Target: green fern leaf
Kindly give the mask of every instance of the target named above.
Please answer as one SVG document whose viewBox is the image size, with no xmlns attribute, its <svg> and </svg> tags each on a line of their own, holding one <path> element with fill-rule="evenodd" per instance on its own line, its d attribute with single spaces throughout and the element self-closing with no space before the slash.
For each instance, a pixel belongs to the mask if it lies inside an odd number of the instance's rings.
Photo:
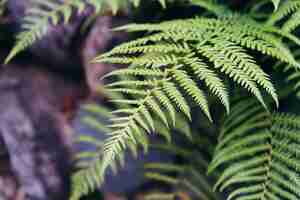
<svg viewBox="0 0 300 200">
<path fill-rule="evenodd" d="M 220 71 L 223 72 L 231 77 L 232 79 L 243 87 L 244 87 L 256 97 L 267 110 L 267 107 L 264 102 L 263 98 L 255 82 L 242 70 L 237 66 L 234 66 L 232 62 L 227 57 L 227 56 L 222 53 L 223 48 L 219 49 L 217 49 L 211 46 L 203 46 L 199 51 L 211 61 L 217 69 L 220 68 Z"/>
<path fill-rule="evenodd" d="M 228 93 L 224 84 L 221 79 L 217 76 L 213 70 L 209 69 L 209 67 L 206 63 L 199 59 L 191 60 L 187 59 L 186 63 L 192 67 L 193 71 L 193 72 L 198 79 L 204 81 L 205 83 L 209 88 L 212 93 L 219 97 L 220 100 L 225 107 L 227 112 L 228 114 L 230 109 Z"/>
<path fill-rule="evenodd" d="M 49 21 L 54 25 L 57 25 L 59 20 L 59 14 L 63 15 L 64 22 L 67 23 L 71 15 L 71 11 L 73 7 L 81 8 L 85 5 L 83 1 L 78 0 L 74 0 L 64 4 L 59 4 L 53 1 L 43 1 L 33 0 L 33 7 L 28 11 L 29 15 L 25 16 L 23 27 L 23 31 L 17 36 L 17 40 L 16 44 L 7 57 L 4 63 L 7 63 L 15 56 L 20 52 L 24 50 L 30 46 L 36 41 L 42 37 L 47 34 L 49 26 L 50 26 Z"/>
<path fill-rule="evenodd" d="M 158 90 L 154 92 L 155 94 L 155 96 L 158 100 L 167 110 L 171 117 L 172 122 L 174 127 L 175 127 L 176 117 L 176 112 L 174 106 L 173 106 L 171 101 L 170 100 L 166 95 L 164 92 Z"/>
<path fill-rule="evenodd" d="M 208 172 L 214 172 L 220 169 L 221 173 L 215 185 L 215 189 L 229 192 L 228 199 L 250 199 L 254 200 L 283 199 L 299 199 L 299 194 L 295 188 L 299 187 L 299 180 L 295 174 L 299 173 L 300 165 L 295 157 L 300 153 L 295 147 L 299 144 L 300 138 L 297 134 L 299 127 L 298 117 L 281 115 L 276 113 L 270 114 L 266 109 L 269 102 L 263 98 L 261 90 L 266 91 L 278 107 L 278 99 L 276 91 L 268 75 L 264 71 L 264 66 L 259 66 L 257 54 L 270 57 L 285 63 L 296 69 L 299 65 L 290 51 L 290 47 L 285 45 L 285 39 L 290 43 L 299 45 L 299 39 L 292 32 L 298 25 L 296 21 L 298 5 L 293 3 L 287 5 L 277 0 L 273 0 L 275 11 L 268 22 L 264 23 L 259 22 L 247 16 L 234 14 L 226 8 L 212 1 L 197 0 L 190 3 L 206 8 L 211 13 L 205 17 L 200 17 L 192 19 L 176 20 L 153 24 L 131 24 L 116 29 L 131 32 L 147 32 L 146 36 L 120 45 L 114 48 L 109 52 L 96 57 L 93 62 L 103 62 L 130 65 L 129 68 L 113 71 L 102 78 L 112 78 L 113 82 L 106 86 L 109 92 L 121 94 L 111 100 L 121 107 L 111 114 L 113 115 L 107 128 L 112 129 L 109 133 L 109 138 L 104 142 L 101 154 L 101 165 L 95 165 L 87 176 L 97 172 L 97 181 L 90 178 L 81 180 L 88 182 L 85 191 L 95 188 L 95 183 L 100 185 L 107 168 L 114 168 L 119 159 L 123 161 L 123 152 L 128 149 L 135 154 L 139 145 L 148 148 L 147 134 L 161 130 L 158 134 L 170 142 L 172 137 L 169 131 L 169 117 L 176 130 L 190 137 L 190 127 L 186 128 L 188 123 L 181 116 L 187 116 L 191 121 L 191 106 L 187 99 L 193 99 L 210 120 L 209 104 L 206 98 L 207 93 L 211 93 L 219 99 L 229 114 L 222 123 L 219 138 L 212 161 L 208 168 Z M 173 185 L 181 184 L 195 193 L 198 198 L 208 199 L 212 197 L 202 192 L 202 186 L 197 188 L 191 179 L 181 179 L 168 174 L 160 173 L 162 171 L 184 173 L 190 173 L 199 180 L 206 180 L 194 167 L 165 164 L 150 165 L 160 172 L 148 172 L 147 177 Z M 237 101 L 229 113 L 229 96 L 225 83 L 230 82 L 245 89 L 257 99 L 241 103 Z M 284 30 L 279 30 L 276 23 L 292 13 L 291 21 L 283 23 Z M 188 156 L 189 152 L 183 150 L 181 153 Z M 197 166 L 204 164 L 201 158 Z M 136 6 L 139 1 L 132 1 Z M 293 75 L 295 79 L 299 75 Z"/>
<path fill-rule="evenodd" d="M 284 23 L 283 28 L 282 26 L 283 31 L 287 32 L 291 32 L 295 30 L 300 24 L 299 19 L 300 21 L 300 10 L 296 12 L 295 12 L 288 21 Z"/>
<path fill-rule="evenodd" d="M 181 111 L 191 120 L 190 109 L 190 108 L 187 103 L 180 91 L 176 88 L 175 84 L 171 83 L 164 83 L 162 87 L 163 87 L 163 89 L 166 94 L 170 99 L 170 100 L 174 102 L 175 104 L 179 109 Z"/>
<path fill-rule="evenodd" d="M 211 115 L 210 115 L 208 103 L 203 91 L 199 89 L 199 88 L 197 85 L 184 71 L 180 70 L 174 70 L 172 73 L 175 80 L 178 81 L 179 85 L 181 86 L 183 90 L 187 92 L 201 108 L 206 115 L 211 122 L 212 120 Z"/>
<path fill-rule="evenodd" d="M 130 68 L 128 69 L 116 70 L 110 73 L 109 73 L 102 77 L 102 79 L 106 78 L 110 76 L 115 76 L 130 75 L 139 76 L 137 75 L 144 76 L 152 76 L 163 77 L 164 75 L 164 74 L 161 70 L 153 69 L 130 69 Z"/>
</svg>

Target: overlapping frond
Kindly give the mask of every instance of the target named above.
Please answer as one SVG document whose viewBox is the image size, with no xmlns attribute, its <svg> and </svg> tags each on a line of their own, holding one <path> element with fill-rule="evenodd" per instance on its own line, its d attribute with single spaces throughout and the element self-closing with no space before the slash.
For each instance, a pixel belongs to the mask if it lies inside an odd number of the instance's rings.
<svg viewBox="0 0 300 200">
<path fill-rule="evenodd" d="M 297 65 L 290 52 L 282 42 L 280 37 L 276 34 L 280 34 L 285 37 L 292 38 L 293 34 L 285 34 L 279 31 L 276 31 L 276 28 L 261 24 L 254 21 L 250 18 L 243 16 L 235 16 L 219 19 L 209 18 L 200 18 L 185 20 L 177 20 L 165 22 L 157 24 L 131 24 L 115 29 L 118 30 L 125 30 L 130 32 L 135 31 L 150 31 L 156 33 L 152 35 L 132 42 L 119 47 L 122 48 L 127 48 L 145 44 L 148 42 L 157 42 L 167 40 L 172 40 L 177 43 L 179 41 L 187 41 L 191 43 L 194 41 L 203 41 L 202 43 L 210 42 L 211 39 L 216 37 L 228 41 L 230 41 L 245 48 L 258 51 L 262 53 L 276 58 L 285 62 L 287 62 L 293 65 Z M 273 30 L 275 34 L 271 34 Z M 115 49 L 116 52 L 119 49 Z"/>
<path fill-rule="evenodd" d="M 278 5 L 278 8 L 276 12 L 275 12 L 268 18 L 267 23 L 267 24 L 272 25 L 277 23 L 277 24 L 282 21 L 284 21 L 284 23 L 282 23 L 282 31 L 287 32 L 291 32 L 295 30 L 299 27 L 300 23 L 299 21 L 300 17 L 300 1 L 298 0 L 286 0 L 288 1 L 283 1 L 279 7 Z"/>
<path fill-rule="evenodd" d="M 110 122 L 110 119 L 119 119 L 121 118 L 117 115 L 122 112 L 130 112 L 129 109 L 121 108 L 117 111 L 113 112 L 101 105 L 97 104 L 89 104 L 84 107 L 85 115 L 81 119 L 82 124 L 89 129 L 94 130 L 93 133 L 100 133 L 98 135 L 87 133 L 81 133 L 81 135 L 76 142 L 82 145 L 88 145 L 89 148 L 81 152 L 76 155 L 76 162 L 78 170 L 73 174 L 72 179 L 72 187 L 71 200 L 77 200 L 81 197 L 95 190 L 100 187 L 105 180 L 106 172 L 108 171 L 103 171 L 103 155 L 105 139 L 109 137 L 107 136 L 114 131 L 114 125 L 109 126 Z M 122 154 L 126 151 L 121 151 L 123 152 L 118 152 L 116 160 L 111 162 L 109 167 L 116 175 L 119 168 L 124 166 L 125 154 Z M 147 150 L 149 144 L 147 136 L 141 133 L 137 139 L 139 143 L 143 145 L 145 150 Z M 133 145 L 130 140 L 124 139 L 122 142 L 126 143 L 128 150 L 132 152 L 134 156 L 137 154 L 137 150 L 136 145 Z M 138 135 L 141 131 L 137 133 Z"/>
<path fill-rule="evenodd" d="M 296 97 L 300 98 L 300 71 L 291 66 L 281 62 L 277 62 L 274 66 L 275 70 L 276 70 L 284 74 L 284 79 L 287 84 L 290 88 L 293 88 L 289 91 L 295 93 Z M 298 60 L 300 59 L 300 51 L 296 48 L 293 52 L 295 59 Z"/>
<path fill-rule="evenodd" d="M 146 180 L 157 181 L 155 182 L 163 183 L 170 188 L 171 192 L 151 192 L 144 198 L 154 200 L 162 199 L 163 196 L 167 200 L 172 200 L 177 198 L 181 199 L 185 199 L 184 196 L 188 196 L 188 199 L 208 199 L 215 200 L 222 199 L 218 192 L 213 191 L 213 177 L 207 177 L 206 171 L 209 163 L 208 158 L 212 154 L 204 147 L 209 146 L 213 146 L 213 142 L 206 138 L 207 136 L 202 133 L 193 134 L 193 141 L 188 141 L 190 145 L 180 145 L 184 142 L 173 144 L 155 144 L 149 147 L 162 151 L 162 153 L 170 154 L 176 156 L 178 161 L 177 163 L 166 161 L 147 163 L 145 166 L 145 174 Z"/>
<path fill-rule="evenodd" d="M 88 134 L 90 133 L 86 133 L 75 140 L 79 143 L 89 144 L 91 150 L 81 152 L 76 155 L 76 163 L 79 170 L 72 177 L 72 189 L 71 200 L 78 200 L 81 196 L 85 195 L 94 190 L 104 181 L 104 179 L 99 172 L 102 165 L 101 161 L 102 159 L 103 141 L 93 135 Z M 86 126 L 91 128 L 100 134 L 100 138 L 104 137 L 103 133 L 108 133 L 112 130 L 107 127 L 107 120 L 113 116 L 110 111 L 106 110 L 105 108 L 95 104 L 89 104 L 84 109 L 88 114 L 81 119 L 81 122 Z M 115 169 L 114 164 L 116 163 L 112 163 L 112 169 Z"/>
<path fill-rule="evenodd" d="M 159 119 L 164 127 L 172 127 L 175 122 L 175 109 L 182 111 L 187 117 L 191 119 L 190 108 L 181 90 L 174 83 L 167 81 L 175 76 L 175 80 L 181 83 L 178 85 L 187 90 L 196 103 L 201 104 L 204 108 L 208 108 L 206 99 L 202 92 L 198 88 L 188 76 L 175 67 L 166 71 L 158 69 L 130 68 L 114 71 L 108 75 L 113 76 L 127 75 L 128 77 L 133 76 L 128 81 L 124 80 L 110 84 L 107 89 L 111 92 L 117 91 L 126 94 L 126 98 L 114 99 L 111 101 L 121 104 L 131 105 L 130 109 L 121 109 L 114 111 L 119 114 L 119 116 L 111 119 L 112 123 L 110 127 L 114 130 L 109 134 L 110 136 L 104 144 L 104 149 L 103 168 L 107 168 L 111 162 L 115 160 L 117 155 L 127 149 L 127 145 L 126 141 L 130 141 L 134 144 L 143 144 L 138 140 L 141 134 L 156 132 L 161 134 L 160 130 L 156 130 L 155 118 Z M 145 80 L 143 84 L 139 81 L 139 77 Z M 166 110 L 170 111 L 170 115 L 164 111 Z M 173 120 L 168 120 L 169 116 Z M 133 87 L 134 83 L 137 87 Z M 129 85 L 132 87 L 125 87 Z"/>
<path fill-rule="evenodd" d="M 140 5 L 140 0 L 79 0 L 75 0 L 65 1 L 62 3 L 56 0 L 47 0 L 43 1 L 39 0 L 31 0 L 31 7 L 26 11 L 26 15 L 23 22 L 22 27 L 22 32 L 19 33 L 16 38 L 16 44 L 7 57 L 5 61 L 7 63 L 15 56 L 20 52 L 31 46 L 34 42 L 40 39 L 47 34 L 48 30 L 51 25 L 57 25 L 60 23 L 68 23 L 71 17 L 75 12 L 79 14 L 85 11 L 88 7 L 92 7 L 95 13 L 101 14 L 102 11 L 111 10 L 115 15 L 118 10 L 125 7 L 130 3 L 132 3 L 136 6 Z M 164 8 L 166 5 L 166 0 L 158 0 Z"/>
<path fill-rule="evenodd" d="M 300 198 L 299 187 L 299 152 L 297 148 L 299 144 L 299 117 L 292 115 L 276 113 L 270 114 L 256 103 L 247 99 L 236 104 L 232 109 L 231 115 L 225 120 L 216 150 L 208 171 L 212 172 L 218 168 L 222 168 L 222 171 L 214 188 L 221 191 L 227 190 L 229 194 L 227 199 L 245 199 L 262 200 L 285 199 L 294 200 Z"/>
</svg>

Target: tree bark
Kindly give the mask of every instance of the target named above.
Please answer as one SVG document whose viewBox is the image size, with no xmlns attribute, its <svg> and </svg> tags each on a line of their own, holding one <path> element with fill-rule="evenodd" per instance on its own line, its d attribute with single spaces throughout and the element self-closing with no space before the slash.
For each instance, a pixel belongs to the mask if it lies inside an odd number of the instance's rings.
<svg viewBox="0 0 300 200">
<path fill-rule="evenodd" d="M 0 79 L 0 92 L 1 96 L 0 101 L 0 133 L 8 151 L 12 169 L 27 200 L 53 200 L 55 199 L 64 200 L 68 199 L 70 186 L 69 175 L 71 171 L 70 155 L 71 151 L 70 147 L 71 141 L 68 132 L 67 124 L 59 108 L 63 108 L 62 94 L 68 94 L 71 89 L 65 85 L 60 85 L 61 90 L 56 86 L 60 82 L 54 79 L 50 81 L 51 75 L 46 73 L 23 69 L 17 69 L 11 66 L 1 72 Z M 56 84 L 55 88 L 53 84 Z"/>
</svg>

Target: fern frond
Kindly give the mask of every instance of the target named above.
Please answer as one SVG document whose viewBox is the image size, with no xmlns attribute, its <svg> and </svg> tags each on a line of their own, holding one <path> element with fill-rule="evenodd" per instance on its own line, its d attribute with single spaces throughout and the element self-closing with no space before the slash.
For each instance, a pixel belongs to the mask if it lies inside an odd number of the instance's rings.
<svg viewBox="0 0 300 200">
<path fill-rule="evenodd" d="M 214 156 L 208 171 L 211 172 L 220 167 L 224 168 L 214 188 L 221 191 L 226 190 L 230 191 L 227 199 L 240 199 L 249 198 L 254 200 L 269 199 L 298 199 L 300 194 L 298 191 L 299 183 L 298 175 L 299 171 L 298 152 L 297 148 L 292 148 L 299 145 L 299 117 L 293 115 L 276 113 L 270 115 L 261 107 L 256 109 L 255 113 L 247 114 L 248 106 L 253 105 L 251 102 L 241 101 L 243 106 L 242 109 L 238 103 L 232 110 L 238 110 L 225 121 L 223 129 L 226 129 L 221 136 Z M 257 126 L 260 122 L 261 126 Z"/>
<path fill-rule="evenodd" d="M 298 65 L 293 56 L 281 41 L 281 36 L 271 33 L 271 28 L 262 26 L 253 21 L 247 22 L 248 18 L 232 16 L 220 19 L 208 18 L 169 21 L 158 24 L 130 25 L 123 27 L 131 31 L 154 31 L 154 34 L 121 45 L 104 54 L 97 57 L 93 62 L 111 62 L 129 64 L 133 67 L 112 72 L 104 77 L 127 75 L 137 77 L 137 82 L 114 82 L 109 85 L 110 91 L 122 91 L 132 97 L 141 94 L 141 99 L 118 99 L 112 101 L 131 105 L 135 107 L 134 112 L 126 113 L 127 117 L 123 118 L 118 124 L 111 126 L 116 129 L 105 144 L 104 150 L 105 166 L 116 159 L 116 155 L 126 149 L 127 141 L 136 142 L 136 133 L 139 129 L 149 133 L 155 130 L 154 115 L 163 121 L 165 126 L 169 126 L 167 116 L 162 107 L 166 108 L 175 124 L 174 109 L 177 109 L 191 119 L 190 105 L 186 102 L 186 97 L 191 97 L 211 121 L 206 94 L 198 85 L 195 79 L 202 81 L 209 90 L 218 97 L 229 113 L 229 105 L 228 94 L 222 80 L 218 78 L 220 73 L 225 75 L 235 83 L 246 89 L 258 99 L 263 106 L 267 108 L 259 88 L 265 89 L 278 106 L 278 98 L 275 89 L 268 76 L 248 53 L 248 48 L 258 51 L 263 54 L 272 56 L 293 65 Z M 228 162 L 237 157 L 242 157 L 249 154 L 264 152 L 268 150 L 269 146 L 263 143 L 255 147 L 235 153 L 229 157 L 221 159 L 213 165 L 212 170 L 224 162 Z M 236 137 L 242 135 L 245 130 L 267 126 L 264 121 L 257 123 L 260 119 L 253 119 L 253 124 L 243 126 L 239 131 L 233 131 L 232 135 L 224 139 L 219 148 L 223 148 L 226 143 Z M 269 139 L 269 134 L 254 138 L 252 137 L 246 139 L 238 148 L 244 143 L 266 139 Z M 140 91 L 141 86 L 145 86 L 145 91 Z M 264 114 L 257 117 L 266 117 Z M 229 152 L 237 149 L 233 148 Z"/>
<path fill-rule="evenodd" d="M 163 111 L 162 112 L 161 106 L 157 100 L 158 98 L 155 97 L 156 91 L 162 92 L 161 88 L 163 83 L 165 80 L 163 79 L 150 89 L 147 92 L 142 98 L 138 99 L 134 105 L 132 112 L 126 112 L 127 116 L 119 118 L 112 118 L 113 124 L 109 127 L 114 129 L 110 134 L 109 132 L 110 137 L 105 141 L 103 148 L 103 152 L 102 167 L 100 171 L 103 174 L 108 167 L 117 160 L 119 154 L 121 154 L 127 149 L 129 141 L 133 144 L 141 143 L 140 139 L 142 134 L 146 134 L 139 129 L 143 129 L 146 133 L 150 133 L 155 131 L 154 121 L 154 116 L 156 116 L 162 120 L 166 126 L 169 126 L 168 122 L 167 117 Z M 148 148 L 145 145 L 144 148 Z M 123 103 L 127 103 L 126 101 Z M 142 143 L 146 143 L 145 141 Z"/>
<path fill-rule="evenodd" d="M 72 177 L 72 190 L 71 199 L 76 200 L 92 191 L 96 188 L 103 183 L 104 179 L 99 172 L 102 166 L 103 148 L 104 142 L 98 138 L 105 138 L 105 134 L 110 132 L 113 130 L 108 127 L 108 119 L 114 116 L 109 110 L 105 108 L 93 103 L 83 106 L 83 112 L 87 113 L 81 120 L 83 126 L 86 126 L 100 134 L 99 137 L 94 136 L 86 134 L 81 136 L 76 139 L 76 142 L 82 144 L 88 144 L 90 148 L 93 147 L 94 151 L 85 151 L 78 154 L 77 153 L 76 160 L 77 161 L 76 165 L 79 169 Z M 111 166 L 112 170 L 116 173 L 117 169 L 116 164 L 118 163 L 112 163 Z M 98 120 L 102 118 L 104 120 Z"/>
<path fill-rule="evenodd" d="M 298 118 L 276 114 L 271 114 L 265 109 L 269 106 L 263 97 L 261 89 L 270 96 L 278 107 L 278 96 L 269 76 L 256 61 L 256 53 L 272 57 L 287 64 L 295 69 L 300 66 L 284 42 L 285 38 L 292 43 L 299 44 L 299 39 L 290 32 L 298 25 L 293 22 L 286 23 L 285 30 L 279 30 L 273 24 L 284 15 L 275 16 L 275 22 L 266 24 L 255 21 L 249 17 L 231 13 L 220 16 L 218 12 L 221 7 L 214 7 L 213 1 L 191 1 L 215 13 L 217 17 L 201 17 L 193 19 L 176 20 L 153 24 L 131 24 L 115 29 L 133 32 L 147 32 L 146 36 L 117 46 L 107 53 L 98 56 L 92 61 L 96 63 L 103 62 L 129 65 L 129 68 L 113 71 L 102 78 L 114 78 L 105 88 L 112 93 L 123 93 L 110 101 L 120 105 L 110 119 L 111 124 L 106 127 L 111 129 L 101 151 L 101 165 L 97 165 L 98 181 L 86 179 L 89 184 L 84 191 L 94 189 L 102 181 L 107 169 L 116 166 L 117 161 L 123 159 L 125 150 L 131 150 L 135 155 L 140 144 L 147 151 L 149 144 L 147 140 L 148 135 L 156 132 L 170 143 L 171 139 L 170 127 L 178 126 L 182 129 L 187 129 L 184 134 L 191 139 L 190 128 L 186 128 L 186 119 L 178 119 L 178 114 L 182 115 L 191 120 L 191 105 L 188 100 L 192 99 L 210 121 L 211 119 L 209 104 L 207 97 L 210 92 L 219 99 L 229 114 L 221 128 L 218 145 L 208 171 L 213 172 L 219 169 L 223 169 L 214 188 L 221 191 L 228 190 L 229 194 L 228 199 L 273 199 L 298 199 L 299 195 L 296 189 L 300 180 L 292 177 L 299 172 L 300 166 L 295 156 L 300 152 L 294 148 L 300 140 L 296 133 L 299 128 Z M 147 167 L 160 172 L 149 172 L 147 177 L 173 185 L 183 185 L 195 194 L 199 198 L 208 198 L 199 186 L 188 179 L 182 179 L 164 172 L 188 173 L 196 172 L 191 176 L 199 181 L 207 179 L 192 166 L 156 163 Z M 229 81 L 247 91 L 257 99 L 234 105 L 230 113 L 229 96 L 226 85 Z M 279 1 L 274 0 L 275 9 L 282 13 Z M 95 168 L 91 167 L 92 173 L 86 175 L 93 175 Z M 183 150 L 184 154 L 188 157 L 188 153 Z M 121 79 L 114 81 L 116 77 Z M 201 160 L 199 165 L 204 164 Z M 92 157 L 88 152 L 86 155 Z"/>
<path fill-rule="evenodd" d="M 155 132 L 167 139 L 170 144 L 171 140 L 169 126 L 170 128 L 168 117 L 162 109 L 163 106 L 172 113 L 171 118 L 180 120 L 174 128 L 189 138 L 191 137 L 188 129 L 186 129 L 186 120 L 178 115 L 175 110 L 177 107 L 171 103 L 171 101 L 163 91 L 158 89 L 156 85 L 148 86 L 154 89 L 153 94 L 148 93 L 148 97 L 135 100 L 136 103 L 129 108 L 121 108 L 112 112 L 108 112 L 100 106 L 94 105 L 94 104 L 86 106 L 85 110 L 87 110 L 90 116 L 87 116 L 82 119 L 85 125 L 98 131 L 106 133 L 108 137 L 105 141 L 89 136 L 86 136 L 78 138 L 79 142 L 88 144 L 97 147 L 95 152 L 85 152 L 81 153 L 76 157 L 79 159 L 78 166 L 83 168 L 74 174 L 72 179 L 73 183 L 72 195 L 72 199 L 76 200 L 83 195 L 93 191 L 101 185 L 105 179 L 105 173 L 110 167 L 113 171 L 117 171 L 117 162 L 124 157 L 123 153 L 127 150 L 131 150 L 135 154 L 137 154 L 137 144 L 141 144 L 145 151 L 148 152 L 149 140 L 148 142 L 147 133 L 153 132 L 154 127 L 158 130 Z M 103 118 L 110 118 L 106 123 L 113 122 L 109 125 L 105 124 L 97 120 L 98 117 Z M 120 103 L 127 103 L 125 100 Z M 107 129 L 103 130 L 103 125 Z M 130 100 L 126 101 L 131 104 Z"/>
<path fill-rule="evenodd" d="M 68 2 L 64 4 L 60 4 L 54 1 L 44 1 L 32 0 L 33 7 L 27 11 L 28 15 L 25 16 L 24 20 L 24 24 L 22 25 L 23 31 L 17 35 L 17 40 L 16 44 L 7 57 L 4 63 L 7 63 L 15 56 L 21 51 L 22 51 L 30 46 L 37 40 L 44 36 L 48 31 L 49 25 L 49 21 L 54 25 L 58 24 L 60 20 L 60 15 L 62 15 L 64 23 L 68 22 L 72 14 L 73 7 L 78 8 L 79 13 L 83 11 L 85 4 L 83 1 L 77 0 L 68 1 Z M 95 3 L 94 8 L 99 8 L 102 2 L 98 4 L 100 2 L 96 1 L 92 3 Z"/>
<path fill-rule="evenodd" d="M 274 57 L 280 59 L 293 65 L 296 64 L 290 52 L 283 44 L 280 37 L 277 37 L 270 32 L 278 30 L 272 26 L 263 25 L 254 21 L 249 17 L 237 15 L 227 17 L 218 19 L 210 18 L 201 18 L 185 20 L 177 20 L 159 23 L 160 24 L 130 24 L 118 28 L 115 30 L 125 30 L 130 32 L 143 31 L 160 32 L 164 33 L 164 37 L 160 34 L 153 35 L 153 39 L 149 36 L 136 41 L 137 43 L 133 42 L 128 43 L 131 45 L 124 45 L 123 47 L 133 45 L 141 45 L 151 41 L 156 41 L 169 38 L 170 39 L 175 38 L 174 41 L 183 40 L 181 41 L 192 40 L 202 40 L 206 41 L 207 37 L 212 34 L 212 36 L 216 35 L 222 38 L 239 44 L 246 47 Z M 263 43 L 259 46 L 256 46 L 256 41 L 254 45 L 244 46 L 248 43 L 251 44 L 253 40 L 258 40 Z M 278 50 L 285 55 L 279 54 Z M 169 34 L 173 37 L 168 37 Z"/>
<path fill-rule="evenodd" d="M 134 3 L 135 7 L 139 5 L 141 1 L 133 0 L 89 0 L 85 1 L 81 0 L 75 0 L 65 1 L 64 3 L 60 3 L 54 0 L 47 0 L 43 1 L 37 0 L 31 0 L 32 7 L 27 10 L 22 27 L 22 32 L 17 35 L 16 40 L 17 40 L 15 45 L 5 60 L 5 63 L 7 63 L 20 52 L 24 50 L 33 45 L 33 43 L 37 41 L 47 34 L 48 30 L 51 25 L 57 25 L 61 23 L 61 22 L 68 23 L 75 10 L 79 14 L 83 12 L 88 7 L 93 7 L 96 14 L 101 14 L 102 11 L 108 10 L 112 10 L 113 14 L 117 13 L 119 9 L 123 8 L 130 3 Z M 166 4 L 165 0 L 158 0 L 164 8 Z"/>
<path fill-rule="evenodd" d="M 291 66 L 284 63 L 279 62 L 278 61 L 274 67 L 275 69 L 276 70 L 283 73 L 285 76 L 285 81 L 288 85 L 288 87 L 292 88 L 290 92 L 291 93 L 295 93 L 295 94 L 299 99 L 300 95 L 300 71 Z M 300 52 L 297 48 L 293 51 L 294 57 L 295 55 L 296 60 L 299 60 Z M 288 92 L 287 89 L 286 91 Z"/>
<path fill-rule="evenodd" d="M 157 32 L 152 35 L 123 44 L 107 53 L 96 58 L 95 62 L 108 61 L 119 61 L 124 63 L 121 58 L 128 64 L 153 68 L 168 68 L 173 65 L 182 65 L 185 71 L 188 65 L 192 65 L 195 71 L 195 63 L 202 58 L 189 53 L 191 52 L 196 53 L 196 52 L 210 60 L 214 65 L 215 69 L 232 77 L 233 81 L 239 84 L 247 89 L 257 97 L 262 104 L 264 101 L 258 88 L 259 85 L 268 92 L 278 105 L 276 91 L 267 74 L 254 62 L 254 58 L 248 54 L 245 48 L 249 48 L 274 57 L 298 67 L 298 64 L 288 49 L 284 46 L 279 36 L 270 33 L 270 28 L 262 26 L 251 20 L 248 23 L 248 18 L 240 17 L 242 19 L 227 17 L 223 19 L 202 18 L 186 20 L 178 20 L 165 22 L 158 24 L 139 24 L 126 25 L 118 30 L 125 29 L 129 31 L 152 31 Z M 204 81 L 214 94 L 218 96 L 228 112 L 229 108 L 228 98 L 223 85 L 218 79 L 216 75 L 212 77 L 213 71 L 202 66 L 209 66 L 209 62 L 198 66 L 203 68 L 210 77 L 215 79 L 216 83 L 208 82 L 208 78 L 204 79 L 204 72 L 199 78 Z M 137 52 L 137 48 L 142 55 L 141 56 L 132 58 L 132 54 Z M 149 55 L 148 46 L 150 47 L 151 53 L 155 52 L 153 56 Z M 148 41 L 155 44 L 147 45 Z M 200 69 L 194 73 L 200 74 Z M 157 57 L 156 54 L 162 54 Z M 170 46 L 172 50 L 169 52 Z M 164 48 L 166 52 L 162 52 Z"/>
</svg>

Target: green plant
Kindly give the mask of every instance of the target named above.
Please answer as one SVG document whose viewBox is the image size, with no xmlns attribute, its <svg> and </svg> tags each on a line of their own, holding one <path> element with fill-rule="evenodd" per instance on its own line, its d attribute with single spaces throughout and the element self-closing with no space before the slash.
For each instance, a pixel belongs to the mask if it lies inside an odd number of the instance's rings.
<svg viewBox="0 0 300 200">
<path fill-rule="evenodd" d="M 145 166 L 147 170 L 158 170 L 158 172 L 147 172 L 146 176 L 172 185 L 177 190 L 170 194 L 157 193 L 149 196 L 150 199 L 162 198 L 171 199 L 183 190 L 190 190 L 199 198 L 222 199 L 219 195 L 212 191 L 227 192 L 227 199 L 252 200 L 273 200 L 282 199 L 295 200 L 300 198 L 299 165 L 299 116 L 280 112 L 282 102 L 290 101 L 299 87 L 299 48 L 300 42 L 298 33 L 300 5 L 300 0 L 272 0 L 275 10 L 270 10 L 270 1 L 250 2 L 242 6 L 239 13 L 230 9 L 233 5 L 222 4 L 215 0 L 190 0 L 187 4 L 202 7 L 199 16 L 188 19 L 180 19 L 151 24 L 131 24 L 116 28 L 115 31 L 123 31 L 145 33 L 142 37 L 120 45 L 94 59 L 94 63 L 107 63 L 128 65 L 129 67 L 111 72 L 102 77 L 110 82 L 105 87 L 115 109 L 111 112 L 97 105 L 91 105 L 86 108 L 92 116 L 82 119 L 84 123 L 108 134 L 104 142 L 86 135 L 78 140 L 82 142 L 87 142 L 97 147 L 98 152 L 85 152 L 78 155 L 80 168 L 73 176 L 73 200 L 77 199 L 100 186 L 105 180 L 106 170 L 110 168 L 117 170 L 119 164 L 123 163 L 125 151 L 129 150 L 135 155 L 142 146 L 146 154 L 152 145 L 146 136 L 154 132 L 165 138 L 170 146 L 162 151 L 173 151 L 184 160 L 184 164 L 170 163 L 153 163 Z M 100 11 L 99 1 L 78 1 L 56 7 L 48 1 L 38 3 L 53 9 L 45 13 L 40 10 L 33 10 L 37 18 L 29 17 L 30 21 L 29 31 L 20 34 L 19 41 L 8 57 L 7 61 L 44 34 L 50 18 L 53 24 L 58 24 L 60 12 L 67 23 L 72 13 L 70 7 L 76 7 L 80 13 L 89 3 Z M 180 129 L 179 123 L 185 123 L 185 127 L 190 127 L 193 133 L 182 131 L 189 138 L 195 138 L 186 145 L 172 143 L 172 134 Z M 193 125 L 195 121 L 205 125 L 204 129 L 211 133 L 208 137 Z M 98 121 L 92 115 L 102 115 L 108 119 L 106 125 Z M 213 189 L 209 177 L 205 173 L 206 169 L 216 183 Z M 173 171 L 177 172 L 175 177 L 164 174 Z M 212 107 L 218 109 L 213 116 L 210 111 Z M 288 85 L 282 86 L 282 79 L 288 80 Z M 119 6 L 113 4 L 111 9 L 115 12 Z M 199 159 L 201 163 L 193 162 L 195 157 Z M 281 74 L 283 70 L 290 74 Z M 164 6 L 166 1 L 160 1 Z M 293 108 L 295 113 L 299 108 Z"/>
</svg>

